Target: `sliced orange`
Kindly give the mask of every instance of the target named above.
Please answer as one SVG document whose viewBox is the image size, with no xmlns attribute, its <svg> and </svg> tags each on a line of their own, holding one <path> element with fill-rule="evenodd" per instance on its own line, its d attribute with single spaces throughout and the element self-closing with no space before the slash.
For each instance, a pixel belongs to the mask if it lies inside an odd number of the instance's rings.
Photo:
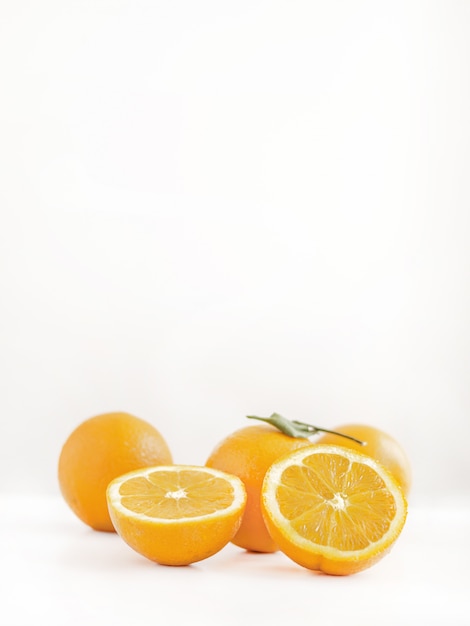
<svg viewBox="0 0 470 626">
<path fill-rule="evenodd" d="M 164 565 L 186 565 L 207 558 L 222 549 L 233 537 L 239 528 L 246 503 L 246 493 L 243 483 L 239 478 L 215 469 L 185 465 L 170 465 L 142 469 L 128 473 L 111 481 L 106 492 L 111 519 L 117 532 L 129 546 L 147 558 Z"/>
<path fill-rule="evenodd" d="M 401 488 L 392 474 L 375 460 L 365 455 L 340 446 L 326 445 L 318 445 L 293 452 L 273 464 L 265 476 L 262 492 L 262 509 L 266 524 L 273 539 L 282 551 L 293 560 L 304 567 L 330 574 L 343 575 L 355 573 L 373 565 L 389 551 L 403 528 L 407 513 L 407 504 Z"/>
</svg>

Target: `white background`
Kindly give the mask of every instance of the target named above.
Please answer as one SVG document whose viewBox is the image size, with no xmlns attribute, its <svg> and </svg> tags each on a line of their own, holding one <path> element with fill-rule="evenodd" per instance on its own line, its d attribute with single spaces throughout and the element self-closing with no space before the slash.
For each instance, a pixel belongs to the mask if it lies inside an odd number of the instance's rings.
<svg viewBox="0 0 470 626">
<path fill-rule="evenodd" d="M 56 467 L 61 445 L 72 429 L 86 417 L 112 410 L 126 410 L 152 422 L 165 435 L 177 462 L 203 463 L 219 439 L 247 423 L 244 415 L 276 412 L 326 427 L 359 420 L 387 430 L 404 444 L 413 463 L 415 500 L 470 496 L 468 443 L 470 400 L 470 248 L 470 5 L 466 2 L 277 2 L 1 0 L 0 8 L 0 343 L 1 418 L 0 471 L 10 475 L 0 490 L 57 493 Z"/>
<path fill-rule="evenodd" d="M 338 1 L 0 0 L 0 542 L 6 626 L 146 623 L 165 615 L 167 624 L 313 623 L 384 624 L 469 624 L 468 571 L 470 388 L 470 2 L 453 0 L 421 2 Z M 174 570 L 156 566 L 130 551 L 117 536 L 93 533 L 75 518 L 58 495 L 56 472 L 60 448 L 72 429 L 89 416 L 113 410 L 126 410 L 152 422 L 164 435 L 178 463 L 203 463 L 219 439 L 249 423 L 244 415 L 273 413 L 329 427 L 356 421 L 373 424 L 395 435 L 408 452 L 414 473 L 409 520 L 394 552 L 370 571 L 344 580 L 315 576 L 278 554 L 258 558 L 231 547 L 198 566 Z"/>
</svg>

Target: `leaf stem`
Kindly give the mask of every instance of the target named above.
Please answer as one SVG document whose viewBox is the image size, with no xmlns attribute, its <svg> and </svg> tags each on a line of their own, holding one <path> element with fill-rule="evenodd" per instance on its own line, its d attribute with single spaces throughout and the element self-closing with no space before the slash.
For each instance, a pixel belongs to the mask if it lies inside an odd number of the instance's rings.
<svg viewBox="0 0 470 626">
<path fill-rule="evenodd" d="M 320 432 L 336 435 L 350 440 L 362 446 L 366 445 L 366 442 L 360 440 L 350 435 L 316 426 L 295 420 L 290 420 L 277 413 L 274 413 L 268 418 L 250 415 L 246 417 L 250 419 L 256 419 L 273 425 L 286 435 L 297 438 L 308 438 Z"/>
</svg>

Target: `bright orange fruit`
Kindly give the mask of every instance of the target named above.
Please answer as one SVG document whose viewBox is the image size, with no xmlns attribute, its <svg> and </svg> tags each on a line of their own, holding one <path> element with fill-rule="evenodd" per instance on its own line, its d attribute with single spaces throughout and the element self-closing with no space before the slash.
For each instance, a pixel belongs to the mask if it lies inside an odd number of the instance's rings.
<svg viewBox="0 0 470 626">
<path fill-rule="evenodd" d="M 220 442 L 212 452 L 206 462 L 206 466 L 218 469 L 237 476 L 243 481 L 247 494 L 247 502 L 242 522 L 239 530 L 232 541 L 236 545 L 251 551 L 266 552 L 273 552 L 278 549 L 267 529 L 261 511 L 260 499 L 263 480 L 266 472 L 272 463 L 287 453 L 297 449 L 313 445 L 307 439 L 295 438 L 282 433 L 275 427 L 265 424 L 245 427 L 233 433 Z"/>
<path fill-rule="evenodd" d="M 84 522 L 96 530 L 105 531 L 115 531 L 108 511 L 106 499 L 106 489 L 111 480 L 124 473 L 142 467 L 172 463 L 172 455 L 164 439 L 158 430 L 144 420 L 126 413 L 109 413 L 93 417 L 83 422 L 70 434 L 61 451 L 58 467 L 58 480 L 63 497 L 75 514 Z"/>
<path fill-rule="evenodd" d="M 401 532 L 406 519 L 407 504 L 401 488 L 392 474 L 372 458 L 344 447 L 328 445 L 314 445 L 294 452 L 275 462 L 267 472 L 264 480 L 262 492 L 262 510 L 271 536 L 283 552 L 293 560 L 304 567 L 330 574 L 343 575 L 355 573 L 373 565 L 389 551 Z"/>
<path fill-rule="evenodd" d="M 407 456 L 403 448 L 392 436 L 377 428 L 369 425 L 357 424 L 346 424 L 335 428 L 332 430 L 357 438 L 366 444 L 362 446 L 352 440 L 329 433 L 321 436 L 314 442 L 318 444 L 330 444 L 342 446 L 361 452 L 373 458 L 389 469 L 398 481 L 402 488 L 406 496 L 409 494 L 411 485 L 411 467 Z"/>
<path fill-rule="evenodd" d="M 130 547 L 149 559 L 164 565 L 186 565 L 207 558 L 222 549 L 233 537 L 240 525 L 246 501 L 246 493 L 241 479 L 211 468 L 181 465 L 174 465 L 141 469 L 117 478 L 110 483 L 107 492 L 109 510 L 117 532 Z"/>
</svg>

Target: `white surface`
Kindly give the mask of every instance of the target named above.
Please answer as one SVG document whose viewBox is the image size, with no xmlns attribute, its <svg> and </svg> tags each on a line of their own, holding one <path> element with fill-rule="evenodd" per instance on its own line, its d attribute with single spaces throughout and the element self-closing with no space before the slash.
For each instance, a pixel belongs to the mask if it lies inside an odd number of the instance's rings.
<svg viewBox="0 0 470 626">
<path fill-rule="evenodd" d="M 0 561 L 3 625 L 8 626 L 84 626 L 123 626 L 151 623 L 168 625 L 195 624 L 203 626 L 253 624 L 317 624 L 363 626 L 428 626 L 433 625 L 466 626 L 470 623 L 469 574 L 470 551 L 468 541 L 470 511 L 469 507 L 411 509 L 405 528 L 390 554 L 374 567 L 354 576 L 340 578 L 318 575 L 298 566 L 279 553 L 266 555 L 248 553 L 230 544 L 214 557 L 189 567 L 175 568 L 156 565 L 131 550 L 117 535 L 92 531 L 74 518 L 60 498 L 25 498 L 4 497 L 0 501 Z"/>
</svg>

